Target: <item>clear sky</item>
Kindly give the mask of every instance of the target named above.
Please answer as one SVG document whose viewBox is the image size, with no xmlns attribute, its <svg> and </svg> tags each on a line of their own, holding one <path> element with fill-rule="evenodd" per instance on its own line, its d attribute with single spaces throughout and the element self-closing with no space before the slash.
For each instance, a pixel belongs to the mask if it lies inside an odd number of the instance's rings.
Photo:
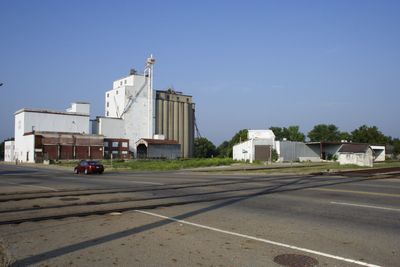
<svg viewBox="0 0 400 267">
<path fill-rule="evenodd" d="M 315 125 L 321 123 L 335 124 L 343 131 L 351 131 L 364 124 L 375 125 L 386 135 L 400 138 L 400 1 L 357 0 L 313 1 L 266 1 L 205 0 L 199 1 L 158 1 L 40 0 L 0 0 L 0 84 L 1 99 L 0 108 L 0 140 L 14 135 L 14 111 L 23 108 L 42 108 L 63 110 L 75 101 L 88 101 L 92 104 L 91 116 L 104 115 L 104 92 L 112 88 L 112 81 L 128 74 L 130 68 L 143 69 L 145 59 L 152 53 L 157 60 L 154 72 L 154 89 L 165 89 L 172 86 L 177 90 L 193 96 L 196 107 L 197 122 L 201 133 L 217 145 L 230 138 L 240 129 L 266 129 L 272 126 L 298 125 L 305 134 Z"/>
</svg>

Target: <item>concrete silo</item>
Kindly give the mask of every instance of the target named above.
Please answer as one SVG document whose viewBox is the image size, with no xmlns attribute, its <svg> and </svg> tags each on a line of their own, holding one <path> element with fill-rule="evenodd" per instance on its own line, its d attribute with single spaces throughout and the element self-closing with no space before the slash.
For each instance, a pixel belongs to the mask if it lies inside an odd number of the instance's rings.
<svg viewBox="0 0 400 267">
<path fill-rule="evenodd" d="M 155 118 L 155 134 L 159 134 L 164 135 L 167 140 L 177 140 L 181 145 L 181 149 L 182 157 L 188 158 L 193 156 L 195 115 L 195 105 L 192 101 L 192 96 L 184 95 L 180 92 L 177 92 L 171 89 L 163 91 L 159 90 L 156 91 Z"/>
</svg>

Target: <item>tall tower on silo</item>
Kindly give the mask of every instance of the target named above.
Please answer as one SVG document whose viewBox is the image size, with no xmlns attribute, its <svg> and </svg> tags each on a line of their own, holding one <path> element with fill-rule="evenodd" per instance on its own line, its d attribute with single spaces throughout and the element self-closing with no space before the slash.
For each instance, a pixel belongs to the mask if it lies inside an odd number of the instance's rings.
<svg viewBox="0 0 400 267">
<path fill-rule="evenodd" d="M 155 118 L 155 134 L 163 134 L 167 140 L 177 140 L 181 145 L 181 155 L 185 158 L 193 157 L 194 139 L 195 105 L 192 101 L 192 96 L 184 95 L 180 92 L 176 92 L 172 88 L 164 91 L 158 90 L 156 91 Z"/>
</svg>

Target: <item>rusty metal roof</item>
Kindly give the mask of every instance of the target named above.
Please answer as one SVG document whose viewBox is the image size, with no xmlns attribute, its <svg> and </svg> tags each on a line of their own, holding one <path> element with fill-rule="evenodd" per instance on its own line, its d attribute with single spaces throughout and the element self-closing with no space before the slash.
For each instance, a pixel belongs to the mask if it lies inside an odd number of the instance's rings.
<svg viewBox="0 0 400 267">
<path fill-rule="evenodd" d="M 343 144 L 339 150 L 338 152 L 347 153 L 364 153 L 371 147 L 367 144 Z"/>
<path fill-rule="evenodd" d="M 145 142 L 149 145 L 164 145 L 166 144 L 171 145 L 180 144 L 175 140 L 167 140 L 153 139 L 149 139 L 143 138 L 136 142 L 136 144 L 138 144 Z"/>
</svg>

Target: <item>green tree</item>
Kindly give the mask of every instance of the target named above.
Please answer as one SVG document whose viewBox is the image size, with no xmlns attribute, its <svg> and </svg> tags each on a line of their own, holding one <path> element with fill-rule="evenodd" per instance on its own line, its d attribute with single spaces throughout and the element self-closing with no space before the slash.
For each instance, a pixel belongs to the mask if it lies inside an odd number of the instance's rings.
<svg viewBox="0 0 400 267">
<path fill-rule="evenodd" d="M 383 144 L 381 145 L 389 144 L 391 138 L 386 136 L 375 126 L 370 127 L 366 125 L 362 125 L 357 129 L 352 132 L 352 141 L 355 142 L 371 144 Z"/>
<path fill-rule="evenodd" d="M 228 157 L 229 155 L 229 142 L 227 141 L 225 141 L 217 147 L 217 153 L 219 157 Z"/>
<path fill-rule="evenodd" d="M 400 155 L 400 139 L 396 138 L 395 137 L 392 141 L 393 147 L 393 152 L 395 156 L 396 156 Z"/>
<path fill-rule="evenodd" d="M 278 160 L 279 156 L 276 150 L 274 149 L 272 149 L 272 156 L 271 154 L 272 158 L 272 161 L 275 162 Z"/>
<path fill-rule="evenodd" d="M 328 124 L 319 124 L 314 126 L 314 127 L 308 134 L 309 139 L 313 142 L 332 141 L 340 141 L 341 139 L 341 134 L 337 126 L 336 126 L 332 124 L 326 125 Z"/>
<path fill-rule="evenodd" d="M 305 140 L 305 135 L 299 131 L 299 126 L 289 126 L 288 128 L 284 128 L 284 130 L 287 140 L 291 141 L 295 141 L 304 142 Z"/>
<path fill-rule="evenodd" d="M 271 127 L 268 129 L 272 130 L 275 136 L 275 140 L 280 141 L 282 141 L 285 137 L 286 139 L 285 135 L 284 130 L 286 128 L 278 127 Z"/>
<path fill-rule="evenodd" d="M 343 140 L 344 141 L 350 142 L 352 139 L 352 137 L 350 133 L 346 132 L 340 132 L 339 136 L 341 141 Z"/>
<path fill-rule="evenodd" d="M 216 155 L 216 148 L 214 144 L 206 138 L 204 137 L 199 137 L 194 139 L 194 157 L 197 158 L 208 158 L 212 157 Z"/>
<path fill-rule="evenodd" d="M 248 131 L 247 129 L 243 129 L 239 131 L 230 139 L 232 140 L 228 141 L 224 141 L 218 148 L 219 156 L 222 157 L 232 157 L 233 151 L 233 147 L 234 145 L 244 141 L 247 140 Z"/>
<path fill-rule="evenodd" d="M 269 129 L 273 131 L 275 135 L 275 140 L 280 141 L 281 141 L 284 139 L 291 141 L 298 141 L 302 142 L 305 141 L 305 135 L 299 131 L 299 126 L 289 126 L 288 128 L 284 127 L 270 127 Z"/>
</svg>

